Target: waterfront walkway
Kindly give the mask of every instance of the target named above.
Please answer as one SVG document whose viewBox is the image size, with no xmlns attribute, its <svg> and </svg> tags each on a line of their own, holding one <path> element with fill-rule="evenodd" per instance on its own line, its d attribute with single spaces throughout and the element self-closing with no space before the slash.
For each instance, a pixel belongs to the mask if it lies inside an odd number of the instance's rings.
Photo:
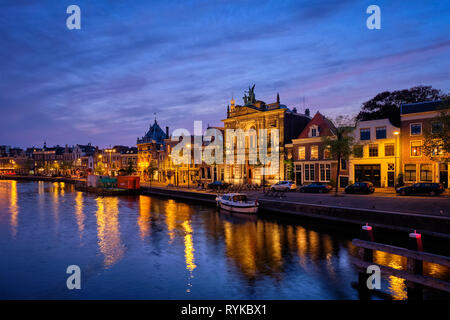
<svg viewBox="0 0 450 320">
<path fill-rule="evenodd" d="M 426 196 L 403 196 L 397 195 L 393 190 L 383 189 L 370 195 L 350 195 L 340 192 L 336 198 L 334 192 L 326 194 L 291 192 L 286 192 L 281 197 L 277 197 L 265 195 L 262 191 L 242 191 L 250 196 L 250 198 L 255 199 L 273 200 L 287 202 L 301 203 L 318 205 L 342 207 L 395 212 L 450 217 L 450 196 L 448 191 L 442 195 L 434 197 Z M 159 188 L 203 193 L 212 194 L 218 193 L 206 190 L 199 190 L 195 187 L 188 188 L 185 185 L 177 187 L 167 187 L 167 184 L 152 182 L 151 186 Z M 142 186 L 149 187 L 150 183 L 141 183 Z"/>
</svg>

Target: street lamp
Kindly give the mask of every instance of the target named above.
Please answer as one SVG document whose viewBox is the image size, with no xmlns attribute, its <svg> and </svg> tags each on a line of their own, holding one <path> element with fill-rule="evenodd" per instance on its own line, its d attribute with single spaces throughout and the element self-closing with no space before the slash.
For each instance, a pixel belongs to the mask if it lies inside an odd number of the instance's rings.
<svg viewBox="0 0 450 320">
<path fill-rule="evenodd" d="M 398 165 L 399 151 L 400 146 L 399 143 L 400 131 L 394 131 L 393 133 L 396 137 L 395 156 L 395 160 L 394 175 L 395 173 L 394 181 L 395 181 L 394 185 L 394 189 L 396 189 L 398 182 L 398 178 L 399 170 L 398 172 L 399 163 Z"/>
<path fill-rule="evenodd" d="M 189 149 L 188 166 L 188 190 L 190 187 L 190 164 L 191 152 L 190 148 L 191 150 L 191 144 L 187 144 L 187 148 Z"/>
</svg>

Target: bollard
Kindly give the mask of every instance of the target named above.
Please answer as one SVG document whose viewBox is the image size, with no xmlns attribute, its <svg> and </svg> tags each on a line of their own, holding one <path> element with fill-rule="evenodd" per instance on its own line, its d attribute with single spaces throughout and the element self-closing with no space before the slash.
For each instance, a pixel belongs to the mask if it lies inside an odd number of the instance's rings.
<svg viewBox="0 0 450 320">
<path fill-rule="evenodd" d="M 359 299 L 366 300 L 370 299 L 370 291 L 367 287 L 367 283 L 368 275 L 365 270 L 361 270 L 358 274 Z M 373 242 L 374 238 L 372 228 L 372 226 L 369 226 L 367 222 L 363 227 L 362 225 L 360 235 L 361 240 L 369 241 Z M 361 260 L 368 262 L 373 262 L 373 250 L 364 248 L 359 248 L 359 256 Z"/>
<path fill-rule="evenodd" d="M 408 300 L 422 300 L 423 294 L 422 286 L 418 284 L 411 282 L 406 280 Z M 408 249 L 415 251 L 423 251 L 423 248 L 421 235 L 414 230 L 414 233 L 409 233 L 408 244 Z M 412 274 L 421 275 L 423 274 L 423 261 L 407 257 L 407 271 Z"/>
<path fill-rule="evenodd" d="M 414 233 L 411 233 L 409 234 L 408 249 L 416 251 L 423 251 L 422 241 L 421 236 L 421 234 L 416 232 L 416 230 L 414 230 Z"/>
<path fill-rule="evenodd" d="M 372 226 L 369 226 L 367 222 L 366 225 L 361 227 L 361 234 L 360 236 L 361 240 L 370 241 L 374 241 L 373 233 L 372 228 Z"/>
</svg>

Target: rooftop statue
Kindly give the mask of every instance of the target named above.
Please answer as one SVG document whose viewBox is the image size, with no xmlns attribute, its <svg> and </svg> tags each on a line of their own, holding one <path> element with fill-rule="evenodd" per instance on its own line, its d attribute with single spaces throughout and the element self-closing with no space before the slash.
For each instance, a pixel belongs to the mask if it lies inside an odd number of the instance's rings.
<svg viewBox="0 0 450 320">
<path fill-rule="evenodd" d="M 255 83 L 251 88 L 250 86 L 248 91 L 244 91 L 244 98 L 243 96 L 244 103 L 245 105 L 250 104 L 254 104 L 256 102 L 254 90 L 255 86 Z M 247 95 L 248 92 L 248 97 Z"/>
</svg>

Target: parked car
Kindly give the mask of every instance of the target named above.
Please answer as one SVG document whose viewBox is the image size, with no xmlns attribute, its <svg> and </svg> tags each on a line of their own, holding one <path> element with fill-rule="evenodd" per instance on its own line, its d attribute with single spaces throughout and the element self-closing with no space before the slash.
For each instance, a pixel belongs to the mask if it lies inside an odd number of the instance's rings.
<svg viewBox="0 0 450 320">
<path fill-rule="evenodd" d="M 286 180 L 288 181 L 281 181 L 277 183 L 272 185 L 271 188 L 272 191 L 288 191 L 295 190 L 297 189 L 297 185 L 292 181 L 290 180 Z"/>
<path fill-rule="evenodd" d="M 370 194 L 374 192 L 375 190 L 373 183 L 369 182 L 357 182 L 353 184 L 346 187 L 344 190 L 347 193 L 359 193 Z"/>
<path fill-rule="evenodd" d="M 215 181 L 213 182 L 208 184 L 207 187 L 208 189 L 217 190 L 221 190 L 225 189 L 229 186 L 231 185 L 231 184 L 220 181 Z"/>
<path fill-rule="evenodd" d="M 401 195 L 418 194 L 425 194 L 434 196 L 435 195 L 439 195 L 443 193 L 444 192 L 444 188 L 442 184 L 440 183 L 415 183 L 414 185 L 397 188 L 395 191 Z"/>
<path fill-rule="evenodd" d="M 301 192 L 309 192 L 322 193 L 326 193 L 332 190 L 332 186 L 328 184 L 322 183 L 311 183 L 311 184 L 300 187 L 299 190 Z"/>
</svg>

